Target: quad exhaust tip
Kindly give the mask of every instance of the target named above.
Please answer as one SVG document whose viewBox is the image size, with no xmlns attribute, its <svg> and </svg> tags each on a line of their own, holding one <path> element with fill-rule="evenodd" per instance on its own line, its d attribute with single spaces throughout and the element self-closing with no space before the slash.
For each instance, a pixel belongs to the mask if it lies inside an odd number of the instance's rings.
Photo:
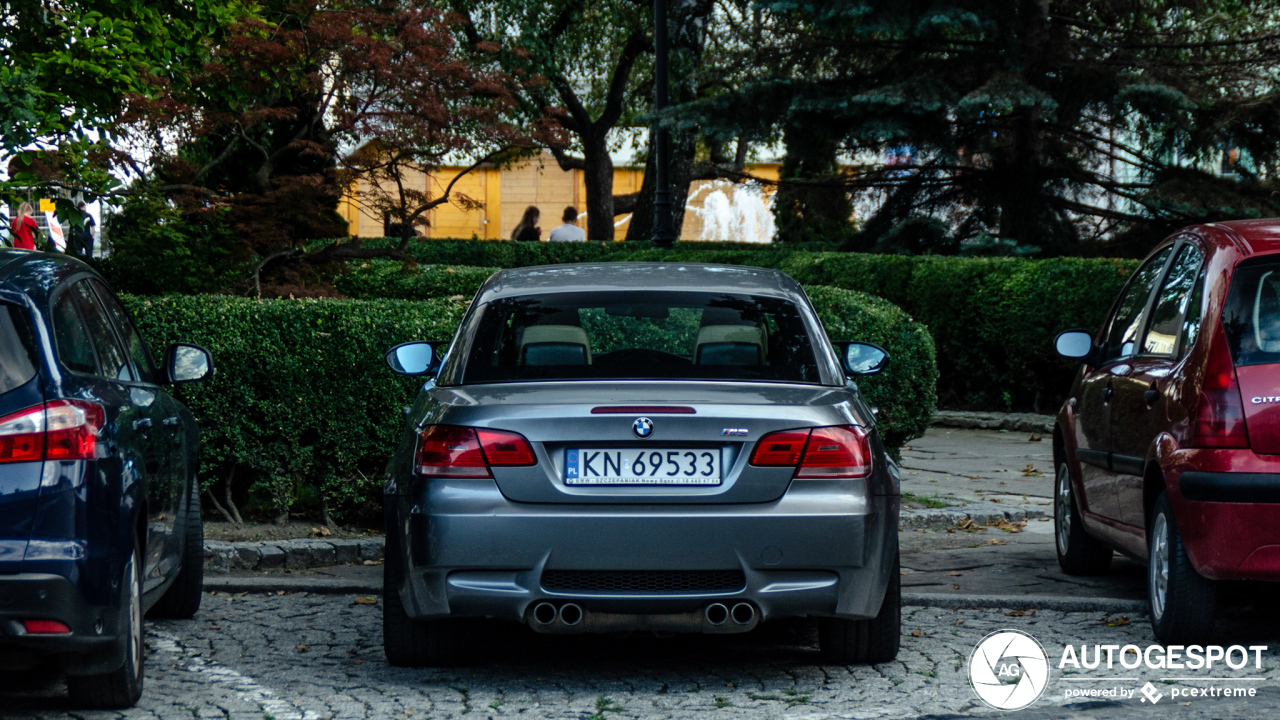
<svg viewBox="0 0 1280 720">
<path fill-rule="evenodd" d="M 566 603 L 559 608 L 559 618 L 562 624 L 570 627 L 575 626 L 583 620 L 583 611 L 581 607 L 574 603 Z"/>
<path fill-rule="evenodd" d="M 704 614 L 707 622 L 714 626 L 720 626 L 727 622 L 729 615 L 729 610 L 723 603 L 714 603 L 707 606 Z"/>
<path fill-rule="evenodd" d="M 540 625 L 549 625 L 556 621 L 557 611 L 554 605 L 548 602 L 540 602 L 535 605 L 533 611 L 533 619 Z"/>
<path fill-rule="evenodd" d="M 746 625 L 751 623 L 755 618 L 756 611 L 750 603 L 741 602 L 734 605 L 731 612 L 732 619 L 739 625 Z"/>
</svg>

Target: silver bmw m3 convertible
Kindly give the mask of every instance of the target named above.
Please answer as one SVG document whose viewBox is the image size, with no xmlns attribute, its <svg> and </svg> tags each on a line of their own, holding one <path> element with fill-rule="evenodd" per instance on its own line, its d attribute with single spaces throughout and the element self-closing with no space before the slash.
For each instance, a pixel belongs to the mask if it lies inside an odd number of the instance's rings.
<svg viewBox="0 0 1280 720">
<path fill-rule="evenodd" d="M 688 264 L 614 263 L 528 268 L 498 272 L 481 287 L 451 343 L 409 343 L 390 350 L 386 360 L 397 373 L 431 376 L 408 412 L 408 423 L 385 476 L 384 645 L 392 665 L 448 665 L 473 655 L 483 619 L 519 622 L 541 633 L 654 632 L 742 633 L 777 618 L 818 617 L 820 650 L 828 662 L 883 662 L 895 657 L 899 645 L 900 607 L 898 552 L 899 477 L 878 436 L 873 411 L 860 397 L 851 376 L 877 373 L 889 359 L 883 349 L 863 343 L 832 345 L 800 285 L 781 272 L 754 268 Z"/>
</svg>

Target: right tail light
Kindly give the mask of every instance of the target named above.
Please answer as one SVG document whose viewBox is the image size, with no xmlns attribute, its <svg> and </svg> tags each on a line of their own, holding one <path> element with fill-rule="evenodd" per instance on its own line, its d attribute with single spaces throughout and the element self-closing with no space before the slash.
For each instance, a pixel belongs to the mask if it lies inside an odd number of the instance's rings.
<svg viewBox="0 0 1280 720">
<path fill-rule="evenodd" d="M 97 436 L 105 424 L 104 410 L 96 404 L 77 400 L 57 400 L 33 407 L 0 418 L 0 463 L 29 462 L 47 460 L 80 460 L 97 458 Z"/>
<path fill-rule="evenodd" d="M 1210 345 L 1205 377 L 1193 425 L 1192 447 L 1243 448 L 1249 447 L 1244 410 L 1234 365 L 1223 329 L 1219 325 Z"/>
<path fill-rule="evenodd" d="M 862 427 L 849 425 L 784 431 L 768 434 L 758 441 L 749 463 L 756 466 L 796 467 L 795 479 L 822 479 L 859 478 L 868 476 L 872 468 L 872 456 L 868 434 Z"/>
</svg>

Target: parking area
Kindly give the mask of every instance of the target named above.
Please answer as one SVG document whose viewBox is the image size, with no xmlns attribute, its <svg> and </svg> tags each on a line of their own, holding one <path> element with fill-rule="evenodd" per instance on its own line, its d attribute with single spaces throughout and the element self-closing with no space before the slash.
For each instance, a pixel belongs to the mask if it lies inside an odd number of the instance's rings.
<svg viewBox="0 0 1280 720">
<path fill-rule="evenodd" d="M 389 668 L 382 658 L 379 599 L 370 596 L 295 594 L 209 595 L 198 619 L 150 624 L 147 691 L 138 707 L 121 713 L 68 713 L 56 682 L 45 678 L 4 676 L 0 707 L 4 718 L 227 718 L 231 720 L 292 720 L 366 718 L 702 718 L 902 718 L 926 715 L 963 716 L 990 713 L 968 685 L 965 665 L 976 644 L 993 630 L 1018 629 L 1033 634 L 1054 661 L 1068 644 L 1150 644 L 1150 629 L 1141 619 L 1098 612 L 1063 613 L 1050 610 L 906 608 L 902 650 L 896 662 L 872 666 L 819 665 L 812 624 L 785 623 L 742 637 L 547 637 L 508 624 L 477 640 L 489 649 L 489 660 L 475 667 L 423 670 Z M 1273 692 L 1280 659 L 1273 649 L 1262 656 L 1264 668 L 1233 684 L 1262 691 L 1248 701 L 1210 698 L 1149 706 L 1139 696 L 1107 702 L 1066 700 L 1068 689 L 1121 687 L 1132 691 L 1151 681 L 1168 697 L 1172 688 L 1214 686 L 1209 682 L 1166 682 L 1161 671 L 1125 671 L 1123 681 L 1092 681 L 1054 669 L 1042 699 L 1018 717 L 1132 717 L 1173 707 L 1178 717 L 1268 716 L 1280 711 L 1280 696 Z M 1270 617 L 1259 627 L 1257 614 L 1240 613 L 1228 629 L 1228 637 L 1256 645 L 1260 631 L 1274 642 L 1280 630 Z"/>
<path fill-rule="evenodd" d="M 993 714 L 970 687 L 967 664 L 976 645 L 991 632 L 1013 629 L 1029 633 L 1044 647 L 1051 670 L 1041 700 L 1014 715 L 1020 718 L 1265 717 L 1280 713 L 1280 624 L 1272 616 L 1277 597 L 1265 587 L 1228 587 L 1220 643 L 1270 646 L 1259 657 L 1261 666 L 1228 672 L 1176 673 L 1145 668 L 1107 672 L 1056 667 L 1067 645 L 1147 646 L 1155 642 L 1143 611 L 1143 566 L 1118 557 L 1109 576 L 1082 579 L 1063 575 L 1055 562 L 1049 507 L 1050 447 L 1025 433 L 935 428 L 903 452 L 903 490 L 916 508 L 902 531 L 904 610 L 902 650 L 895 662 L 872 666 L 820 665 L 814 624 L 804 621 L 769 623 L 748 636 L 646 636 L 548 637 L 511 625 L 495 625 L 475 640 L 486 648 L 486 660 L 472 667 L 414 670 L 388 667 L 381 652 L 380 566 L 352 565 L 303 571 L 210 576 L 210 586 L 225 589 L 207 596 L 196 620 L 148 623 L 147 691 L 137 708 L 118 713 L 69 711 L 59 679 L 37 675 L 0 675 L 0 718 L 227 718 L 235 720 L 321 720 L 355 718 L 644 718 L 728 717 L 757 718 L 894 718 Z M 360 594 L 321 594 L 304 588 L 338 580 Z M 1213 687 L 1253 688 L 1253 695 L 1229 699 L 1211 694 Z M 252 580 L 258 592 L 225 591 Z M 1158 702 L 1148 702 L 1140 692 L 1150 682 Z M 1207 697 L 1185 697 L 1194 688 L 1211 690 Z M 967 513 L 984 521 L 962 522 Z"/>
</svg>

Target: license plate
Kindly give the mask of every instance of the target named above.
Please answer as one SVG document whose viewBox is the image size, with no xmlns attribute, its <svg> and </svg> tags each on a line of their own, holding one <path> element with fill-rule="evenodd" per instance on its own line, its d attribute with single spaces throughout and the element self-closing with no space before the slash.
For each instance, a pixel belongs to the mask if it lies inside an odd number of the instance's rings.
<svg viewBox="0 0 1280 720">
<path fill-rule="evenodd" d="M 647 449 L 571 448 L 566 450 L 565 485 L 679 485 L 712 486 L 721 484 L 720 453 L 718 449 Z"/>
</svg>

